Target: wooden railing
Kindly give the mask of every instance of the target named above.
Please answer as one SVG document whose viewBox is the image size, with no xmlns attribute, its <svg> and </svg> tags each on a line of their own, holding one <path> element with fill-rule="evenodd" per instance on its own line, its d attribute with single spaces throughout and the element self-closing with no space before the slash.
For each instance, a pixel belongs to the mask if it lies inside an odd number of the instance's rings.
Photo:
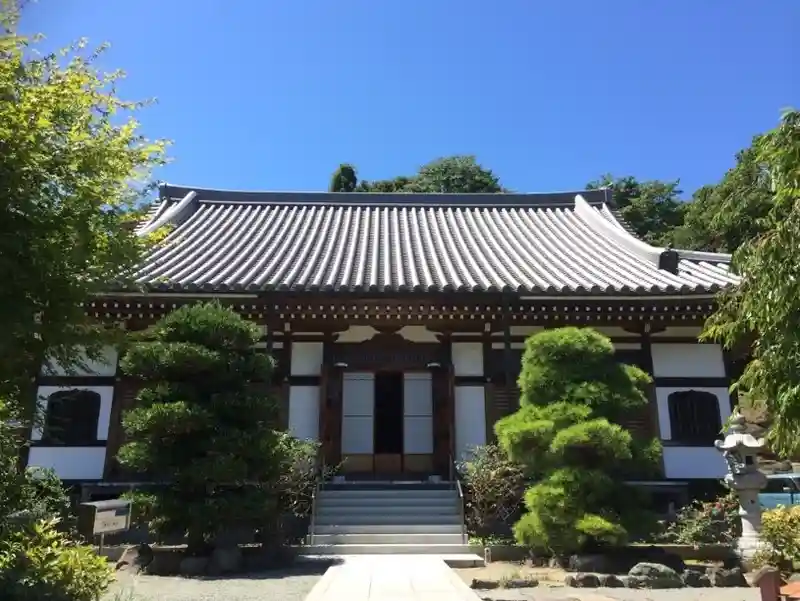
<svg viewBox="0 0 800 601">
<path fill-rule="evenodd" d="M 325 460 L 318 457 L 315 463 L 315 469 L 316 481 L 312 492 L 311 507 L 311 512 L 309 530 L 307 541 L 309 545 L 314 545 L 314 535 L 316 523 L 316 519 L 318 498 L 326 471 Z"/>
<path fill-rule="evenodd" d="M 465 517 L 465 497 L 461 479 L 456 466 L 452 453 L 449 458 L 449 466 L 450 480 L 458 494 L 459 504 L 460 518 L 462 541 L 467 543 L 467 537 Z"/>
</svg>

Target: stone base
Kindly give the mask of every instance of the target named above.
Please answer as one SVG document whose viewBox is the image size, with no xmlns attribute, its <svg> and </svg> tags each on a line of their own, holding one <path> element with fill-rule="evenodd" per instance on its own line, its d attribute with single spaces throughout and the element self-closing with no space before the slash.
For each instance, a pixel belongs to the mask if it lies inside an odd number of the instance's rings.
<svg viewBox="0 0 800 601">
<path fill-rule="evenodd" d="M 750 564 L 757 553 L 762 549 L 763 545 L 758 537 L 741 537 L 737 542 L 736 550 L 737 554 L 744 564 L 745 563 Z"/>
</svg>

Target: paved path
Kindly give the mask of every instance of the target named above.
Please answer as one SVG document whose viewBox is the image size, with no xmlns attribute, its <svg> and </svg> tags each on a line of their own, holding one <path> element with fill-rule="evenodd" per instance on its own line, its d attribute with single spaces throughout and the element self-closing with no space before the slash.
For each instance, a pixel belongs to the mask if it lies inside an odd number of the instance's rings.
<svg viewBox="0 0 800 601">
<path fill-rule="evenodd" d="M 473 591 L 437 556 L 423 556 L 366 555 L 343 557 L 341 564 L 331 567 L 307 597 L 305 601 L 480 601 L 480 597 Z"/>
</svg>

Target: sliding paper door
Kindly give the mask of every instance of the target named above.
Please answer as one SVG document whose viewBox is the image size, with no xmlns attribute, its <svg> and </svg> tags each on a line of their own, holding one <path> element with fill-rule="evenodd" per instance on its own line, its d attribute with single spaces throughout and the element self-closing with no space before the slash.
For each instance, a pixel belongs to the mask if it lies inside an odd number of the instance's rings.
<svg viewBox="0 0 800 601">
<path fill-rule="evenodd" d="M 343 374 L 341 447 L 342 457 L 346 464 L 342 467 L 347 471 L 361 471 L 367 469 L 372 470 L 372 457 L 374 450 L 374 415 L 375 393 L 374 374 L 370 373 L 350 372 Z"/>
<path fill-rule="evenodd" d="M 404 464 L 407 471 L 416 472 L 428 472 L 433 470 L 433 402 L 432 377 L 431 373 L 404 373 L 404 411 L 403 424 Z"/>
</svg>

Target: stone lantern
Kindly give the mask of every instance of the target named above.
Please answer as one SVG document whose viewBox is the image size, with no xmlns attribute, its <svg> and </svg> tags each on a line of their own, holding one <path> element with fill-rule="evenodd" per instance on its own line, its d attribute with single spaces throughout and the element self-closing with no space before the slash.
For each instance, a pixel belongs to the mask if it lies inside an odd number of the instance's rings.
<svg viewBox="0 0 800 601">
<path fill-rule="evenodd" d="M 722 452 L 728 466 L 728 472 L 724 479 L 727 486 L 736 493 L 739 503 L 739 515 L 741 519 L 742 535 L 738 542 L 738 551 L 741 558 L 745 560 L 751 559 L 760 546 L 761 508 L 758 496 L 767 483 L 767 478 L 758 468 L 758 453 L 763 449 L 765 442 L 763 438 L 757 439 L 747 432 L 745 418 L 736 410 L 731 419 L 724 440 L 716 440 L 715 447 Z"/>
</svg>

